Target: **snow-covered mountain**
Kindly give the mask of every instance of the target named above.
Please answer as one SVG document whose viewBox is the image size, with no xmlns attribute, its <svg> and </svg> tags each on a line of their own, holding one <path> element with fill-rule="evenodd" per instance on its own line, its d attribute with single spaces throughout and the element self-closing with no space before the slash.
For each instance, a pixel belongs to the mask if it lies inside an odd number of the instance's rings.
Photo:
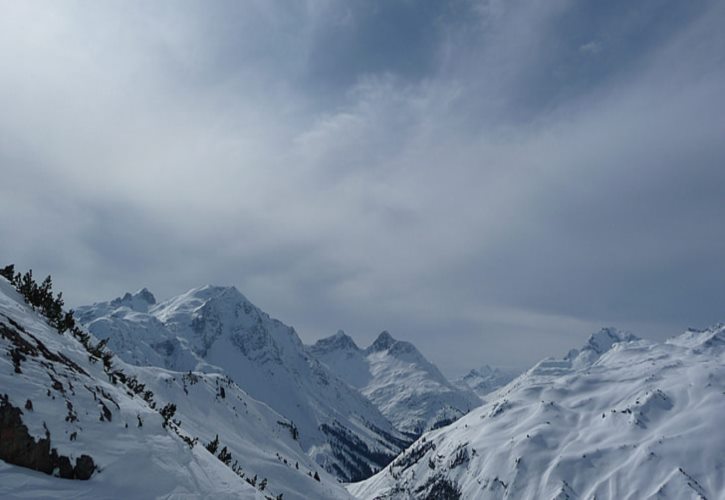
<svg viewBox="0 0 725 500">
<path fill-rule="evenodd" d="M 636 341 L 641 339 L 628 332 L 623 332 L 611 327 L 607 327 L 591 335 L 585 345 L 579 349 L 571 349 L 564 359 L 570 361 L 573 369 L 586 368 L 596 361 L 601 355 L 609 350 L 615 343 Z"/>
<path fill-rule="evenodd" d="M 397 431 L 378 409 L 356 390 L 344 382 L 309 354 L 294 329 L 269 316 L 251 303 L 234 287 L 204 286 L 158 304 L 152 294 L 145 289 L 111 301 L 78 308 L 77 317 L 98 338 L 108 339 L 108 346 L 127 362 L 143 366 L 159 366 L 178 371 L 195 370 L 229 376 L 252 397 L 264 402 L 289 420 L 297 431 L 302 448 L 321 466 L 344 480 L 365 478 L 391 461 L 411 440 Z"/>
<path fill-rule="evenodd" d="M 4 278 L 0 278 L 0 351 L 8 354 L 0 359 L 0 498 L 199 498 L 275 498 L 282 494 L 285 499 L 325 498 L 336 499 L 348 495 L 334 477 L 325 473 L 302 449 L 289 421 L 266 405 L 254 400 L 224 375 L 174 372 L 159 368 L 131 366 L 114 356 L 107 364 L 92 356 L 84 345 L 67 332 L 62 334 L 48 325 L 48 321 L 33 310 Z M 225 447 L 229 457 L 227 465 L 204 447 L 218 436 L 218 455 Z M 166 424 L 159 410 L 171 403 L 176 408 Z M 55 477 L 52 473 L 63 477 L 89 480 L 72 481 Z"/>
<path fill-rule="evenodd" d="M 108 339 L 108 344 L 114 353 L 128 363 L 143 366 L 158 366 L 180 371 L 199 370 L 203 367 L 214 372 L 213 367 L 208 366 L 191 348 L 186 340 L 172 335 L 161 321 L 148 311 L 157 304 L 155 297 L 145 288 L 134 294 L 127 293 L 124 297 L 79 308 L 75 311 L 75 315 L 97 338 Z"/>
<path fill-rule="evenodd" d="M 470 370 L 466 375 L 454 381 L 454 384 L 462 388 L 474 391 L 481 399 L 485 400 L 489 394 L 504 386 L 513 380 L 520 373 L 512 370 L 505 370 L 487 365 L 484 365 L 479 368 Z"/>
<path fill-rule="evenodd" d="M 725 434 L 722 429 L 725 412 L 725 326 L 721 325 L 707 330 L 687 332 L 664 343 L 648 342 L 609 328 L 593 335 L 585 347 L 559 360 L 545 359 L 496 393 L 496 398 L 445 428 L 427 433 L 380 473 L 363 482 L 348 486 L 351 492 L 363 499 L 382 498 L 498 499 L 511 498 L 570 499 L 725 499 Z"/>
<path fill-rule="evenodd" d="M 366 349 L 360 349 L 351 338 L 341 330 L 334 335 L 320 340 L 308 349 L 311 353 L 341 378 L 354 387 L 358 388 L 399 430 L 416 437 L 425 431 L 451 423 L 481 403 L 478 397 L 470 390 L 459 388 L 450 383 L 435 366 L 431 363 L 410 343 L 394 339 L 386 330 Z"/>
</svg>

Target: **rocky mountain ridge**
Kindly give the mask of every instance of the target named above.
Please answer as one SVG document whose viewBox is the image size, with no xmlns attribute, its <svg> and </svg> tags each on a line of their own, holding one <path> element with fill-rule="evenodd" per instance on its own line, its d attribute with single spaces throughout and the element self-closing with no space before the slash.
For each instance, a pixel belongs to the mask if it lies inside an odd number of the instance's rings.
<svg viewBox="0 0 725 500">
<path fill-rule="evenodd" d="M 480 404 L 480 400 L 470 389 L 457 387 L 448 381 L 436 366 L 427 360 L 414 345 L 408 342 L 397 340 L 387 331 L 382 331 L 369 347 L 362 349 L 343 331 L 338 331 L 335 335 L 320 340 L 308 348 L 309 352 L 345 381 L 362 392 L 399 430 L 416 437 L 426 430 L 449 424 Z"/>
</svg>

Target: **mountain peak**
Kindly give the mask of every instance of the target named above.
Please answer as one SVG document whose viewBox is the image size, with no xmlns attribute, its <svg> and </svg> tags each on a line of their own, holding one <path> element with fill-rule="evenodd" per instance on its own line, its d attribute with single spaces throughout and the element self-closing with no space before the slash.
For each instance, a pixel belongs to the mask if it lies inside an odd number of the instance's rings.
<svg viewBox="0 0 725 500">
<path fill-rule="evenodd" d="M 173 309 L 184 310 L 193 310 L 201 306 L 225 309 L 233 309 L 241 304 L 249 306 L 254 306 L 235 286 L 222 286 L 209 284 L 203 286 L 191 289 L 185 293 L 166 302 L 162 306 L 169 306 Z"/>
<path fill-rule="evenodd" d="M 358 347 L 352 338 L 346 334 L 343 330 L 339 329 L 331 338 L 335 340 L 338 344 L 353 348 L 358 349 Z"/>
<path fill-rule="evenodd" d="M 114 299 L 110 304 L 115 307 L 127 307 L 132 310 L 139 312 L 148 312 L 149 307 L 156 304 L 156 300 L 153 294 L 146 288 L 142 288 L 142 289 L 132 294 L 128 292 L 121 297 Z"/>
<path fill-rule="evenodd" d="M 586 349 L 590 349 L 599 354 L 601 354 L 609 350 L 614 343 L 641 340 L 636 336 L 628 332 L 622 331 L 612 327 L 606 327 L 590 336 L 585 347 Z"/>
<path fill-rule="evenodd" d="M 703 329 L 698 329 L 690 328 L 684 333 L 671 338 L 666 341 L 669 344 L 690 348 L 721 348 L 725 346 L 725 324 L 719 323 L 709 328 Z"/>
<path fill-rule="evenodd" d="M 506 370 L 488 365 L 484 365 L 476 369 L 472 369 L 457 381 L 458 384 L 468 387 L 472 390 L 480 397 L 484 397 L 499 388 L 507 384 L 516 377 L 518 373 L 512 370 Z"/>
<path fill-rule="evenodd" d="M 481 378 L 485 378 L 493 376 L 498 373 L 498 369 L 492 368 L 488 365 L 483 365 L 482 367 L 470 369 L 468 373 L 461 378 L 465 380 L 468 379 Z"/>
<path fill-rule="evenodd" d="M 150 305 L 154 305 L 157 303 L 155 296 L 145 287 L 140 290 L 136 292 L 133 296 L 145 301 Z"/>
<path fill-rule="evenodd" d="M 383 330 L 378 336 L 369 349 L 372 351 L 381 351 L 389 349 L 393 345 L 397 342 L 387 330 Z"/>
<path fill-rule="evenodd" d="M 208 284 L 201 287 L 195 288 L 189 291 L 188 294 L 200 299 L 206 300 L 219 297 L 242 298 L 246 299 L 241 292 L 234 286 L 223 286 Z"/>
<path fill-rule="evenodd" d="M 334 335 L 319 340 L 310 348 L 315 352 L 329 352 L 341 350 L 351 350 L 355 351 L 360 349 L 359 348 L 351 337 L 346 334 L 343 330 L 338 330 Z"/>
<path fill-rule="evenodd" d="M 641 340 L 640 338 L 628 332 L 619 330 L 612 327 L 604 327 L 599 331 L 591 335 L 584 346 L 580 349 L 572 349 L 564 358 L 572 363 L 572 366 L 577 369 L 591 364 L 602 355 L 611 349 L 614 344 L 624 342 L 631 342 Z"/>
</svg>

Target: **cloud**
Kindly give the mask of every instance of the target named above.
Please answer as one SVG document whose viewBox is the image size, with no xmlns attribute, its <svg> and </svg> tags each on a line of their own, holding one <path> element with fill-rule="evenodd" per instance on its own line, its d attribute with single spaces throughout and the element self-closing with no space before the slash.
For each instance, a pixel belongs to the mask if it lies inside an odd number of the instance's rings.
<svg viewBox="0 0 725 500">
<path fill-rule="evenodd" d="M 725 82 L 725 38 L 719 28 L 725 12 L 717 2 L 608 2 L 442 2 L 423 7 L 411 1 L 334 3 L 319 0 L 289 6 L 286 2 L 189 3 L 182 9 L 172 3 L 8 4 L 0 24 L 0 162 L 0 229 L 3 259 L 50 274 L 76 306 L 147 286 L 163 298 L 207 282 L 234 284 L 265 310 L 291 324 L 309 341 L 343 327 L 364 344 L 384 328 L 414 342 L 448 372 L 488 363 L 523 366 L 543 356 L 563 353 L 599 326 L 613 324 L 656 337 L 721 320 L 725 238 L 720 228 L 725 190 L 722 87 Z"/>
<path fill-rule="evenodd" d="M 579 47 L 580 52 L 593 55 L 599 53 L 603 48 L 601 42 L 594 40 L 584 44 Z"/>
</svg>

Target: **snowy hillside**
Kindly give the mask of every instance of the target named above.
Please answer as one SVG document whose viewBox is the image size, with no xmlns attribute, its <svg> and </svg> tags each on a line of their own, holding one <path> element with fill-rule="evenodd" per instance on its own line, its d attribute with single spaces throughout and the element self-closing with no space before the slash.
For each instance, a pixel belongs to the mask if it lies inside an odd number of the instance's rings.
<svg viewBox="0 0 725 500">
<path fill-rule="evenodd" d="M 416 437 L 425 431 L 449 424 L 480 404 L 480 400 L 471 390 L 458 388 L 449 382 L 434 365 L 427 360 L 412 344 L 394 339 L 388 332 L 382 332 L 374 342 L 365 350 L 360 349 L 350 337 L 340 331 L 333 336 L 320 340 L 308 349 L 313 355 L 349 384 L 359 389 L 400 430 Z"/>
<path fill-rule="evenodd" d="M 100 359 L 93 361 L 81 343 L 67 334 L 61 335 L 25 304 L 22 298 L 4 278 L 0 278 L 0 376 L 0 422 L 2 429 L 0 444 L 0 498 L 56 498 L 60 496 L 79 498 L 150 498 L 198 493 L 224 498 L 255 498 L 255 489 L 199 445 L 192 448 L 167 426 L 163 427 L 163 417 L 142 398 L 126 391 L 122 385 L 111 383 Z M 46 474 L 53 471 L 60 476 L 87 480 L 60 479 Z M 8 462 L 23 464 L 36 470 L 13 465 Z"/>
<path fill-rule="evenodd" d="M 172 372 L 154 367 L 140 367 L 125 365 L 125 372 L 135 375 L 154 395 L 157 400 L 174 403 L 177 407 L 176 416 L 181 422 L 183 431 L 197 438 L 204 446 L 218 438 L 217 455 L 225 446 L 231 454 L 230 465 L 240 471 L 258 487 L 265 482 L 264 494 L 275 497 L 282 493 L 285 500 L 302 500 L 313 498 L 333 500 L 347 497 L 346 493 L 335 477 L 323 471 L 301 448 L 295 429 L 289 421 L 265 404 L 253 399 L 227 377 L 219 374 L 205 374 L 200 372 L 184 373 Z M 321 481 L 313 479 L 316 473 Z"/>
<path fill-rule="evenodd" d="M 462 388 L 472 390 L 481 398 L 485 400 L 488 395 L 512 381 L 519 374 L 511 370 L 504 370 L 484 365 L 481 368 L 470 370 L 466 375 L 454 381 L 455 385 Z"/>
<path fill-rule="evenodd" d="M 725 412 L 725 325 L 702 331 L 689 331 L 664 343 L 648 342 L 608 329 L 594 335 L 585 347 L 560 360 L 545 359 L 497 393 L 498 398 L 468 414 L 450 426 L 425 435 L 383 471 L 368 480 L 350 486 L 349 491 L 363 499 L 382 498 L 497 499 L 512 498 L 563 499 L 725 499 L 725 434 L 722 429 Z"/>
<path fill-rule="evenodd" d="M 218 374 L 180 373 L 158 368 L 131 366 L 114 357 L 109 371 L 100 360 L 92 361 L 85 347 L 67 332 L 61 335 L 28 306 L 8 282 L 0 277 L 0 347 L 10 355 L 0 357 L 0 418 L 3 428 L 0 453 L 9 453 L 14 449 L 16 464 L 35 460 L 36 470 L 53 460 L 38 461 L 39 450 L 29 454 L 17 453 L 20 444 L 50 436 L 47 455 L 52 447 L 74 467 L 78 458 L 87 454 L 95 468 L 89 482 L 66 481 L 0 461 L 0 498 L 58 496 L 94 498 L 151 498 L 170 495 L 209 495 L 222 498 L 275 498 L 282 493 L 284 499 L 324 498 L 333 499 L 344 498 L 347 494 L 334 477 L 322 471 L 301 448 L 293 424 L 266 405 L 251 398 L 228 378 Z M 158 410 L 170 403 L 176 406 L 172 422 L 166 426 Z M 227 448 L 228 464 L 208 452 L 205 445 L 215 440 L 219 442 L 215 455 Z M 75 470 L 60 467 L 58 473 L 65 476 L 78 475 Z M 26 425 L 29 436 L 23 438 L 22 425 Z M 192 449 L 182 436 L 195 443 Z M 114 373 L 115 384 L 110 381 L 110 373 Z"/>
<path fill-rule="evenodd" d="M 128 363 L 159 366 L 179 371 L 197 370 L 228 375 L 253 398 L 263 401 L 290 421 L 296 430 L 300 445 L 319 465 L 345 480 L 365 478 L 386 464 L 411 441 L 396 431 L 388 420 L 365 397 L 334 375 L 308 353 L 294 330 L 258 309 L 235 288 L 207 286 L 190 291 L 158 305 L 147 289 L 112 301 L 79 308 L 77 316 L 97 338 L 109 338 L 109 347 Z"/>
</svg>

